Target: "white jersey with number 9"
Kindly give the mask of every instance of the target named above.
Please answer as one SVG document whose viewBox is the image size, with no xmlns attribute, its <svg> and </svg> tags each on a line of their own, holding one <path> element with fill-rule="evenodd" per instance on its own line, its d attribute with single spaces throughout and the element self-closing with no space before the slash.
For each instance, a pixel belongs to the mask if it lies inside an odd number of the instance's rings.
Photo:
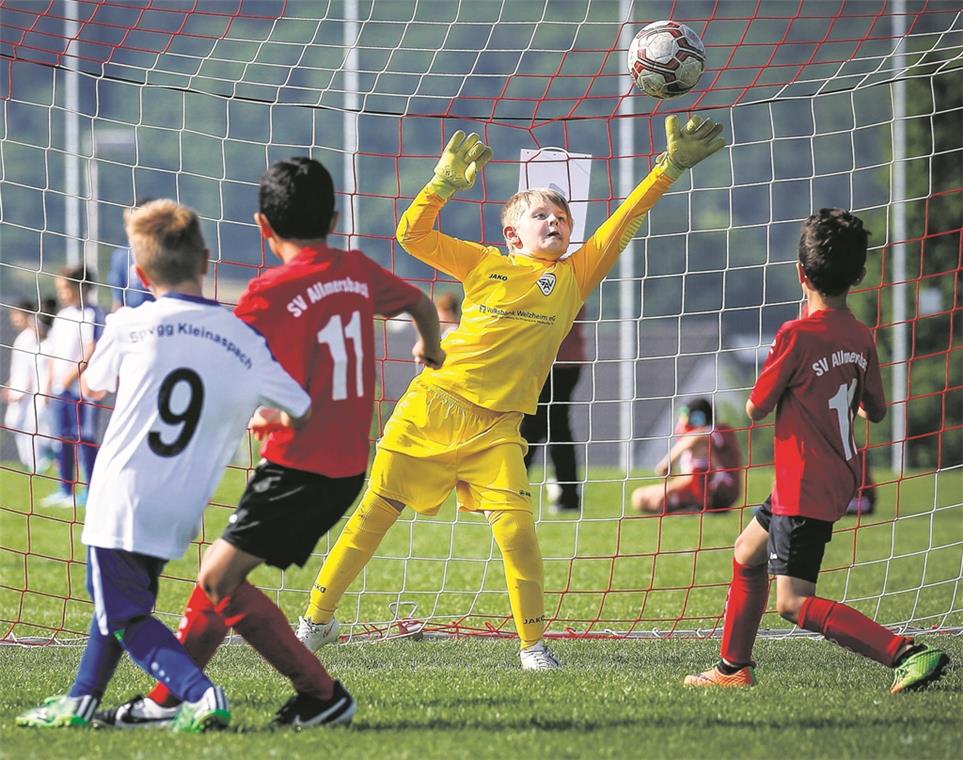
<svg viewBox="0 0 963 760">
<path fill-rule="evenodd" d="M 88 495 L 86 521 L 81 540 L 87 545 L 121 549 L 168 559 L 179 557 L 199 530 L 201 515 L 234 451 L 250 417 L 259 404 L 281 408 L 298 418 L 308 410 L 310 398 L 274 359 L 263 337 L 213 300 L 179 294 L 170 294 L 135 308 L 123 308 L 110 317 L 84 376 L 90 390 L 117 392 L 115 407 L 97 458 Z"/>
</svg>

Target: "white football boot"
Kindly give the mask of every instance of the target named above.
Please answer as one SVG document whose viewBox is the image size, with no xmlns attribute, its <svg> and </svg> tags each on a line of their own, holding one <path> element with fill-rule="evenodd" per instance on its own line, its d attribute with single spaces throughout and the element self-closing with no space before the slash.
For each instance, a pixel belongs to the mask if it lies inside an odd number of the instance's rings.
<svg viewBox="0 0 963 760">
<path fill-rule="evenodd" d="M 336 618 L 332 617 L 330 623 L 315 623 L 304 617 L 299 617 L 296 636 L 310 651 L 315 652 L 324 645 L 338 642 L 340 626 Z"/>
<path fill-rule="evenodd" d="M 543 641 L 541 641 L 529 647 L 521 649 L 519 653 L 523 670 L 549 670 L 561 668 L 561 663 L 548 648 Z"/>
</svg>

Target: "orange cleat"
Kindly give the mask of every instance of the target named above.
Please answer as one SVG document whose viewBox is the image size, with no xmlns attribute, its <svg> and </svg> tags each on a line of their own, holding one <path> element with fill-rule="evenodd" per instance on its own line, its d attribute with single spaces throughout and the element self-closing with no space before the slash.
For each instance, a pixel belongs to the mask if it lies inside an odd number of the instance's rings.
<svg viewBox="0 0 963 760">
<path fill-rule="evenodd" d="M 685 676 L 684 685 L 699 687 L 722 687 L 729 688 L 750 687 L 756 684 L 756 681 L 752 664 L 744 666 L 731 675 L 723 673 L 717 665 L 700 674 Z"/>
</svg>

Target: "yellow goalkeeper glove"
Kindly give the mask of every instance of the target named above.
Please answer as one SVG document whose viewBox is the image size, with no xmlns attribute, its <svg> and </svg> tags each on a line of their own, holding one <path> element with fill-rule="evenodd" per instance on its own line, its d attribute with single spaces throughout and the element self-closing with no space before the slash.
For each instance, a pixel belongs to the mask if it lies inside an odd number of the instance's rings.
<svg viewBox="0 0 963 760">
<path fill-rule="evenodd" d="M 447 201 L 458 191 L 471 188 L 474 184 L 477 174 L 492 157 L 493 153 L 490 147 L 481 142 L 478 134 L 472 133 L 466 136 L 462 130 L 458 130 L 452 136 L 434 169 L 434 175 L 425 188 Z"/>
<path fill-rule="evenodd" d="M 678 115 L 669 115 L 665 121 L 665 127 L 667 142 L 667 151 L 659 157 L 658 162 L 665 167 L 665 173 L 673 179 L 677 179 L 685 169 L 692 167 L 725 146 L 725 141 L 722 135 L 723 126 L 708 119 L 703 120 L 700 116 L 693 116 L 684 127 L 680 129 Z"/>
</svg>

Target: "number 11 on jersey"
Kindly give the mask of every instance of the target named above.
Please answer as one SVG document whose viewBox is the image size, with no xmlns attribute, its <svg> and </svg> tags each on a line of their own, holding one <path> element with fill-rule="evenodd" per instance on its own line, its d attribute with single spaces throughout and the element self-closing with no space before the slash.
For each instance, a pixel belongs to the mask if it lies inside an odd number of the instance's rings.
<svg viewBox="0 0 963 760">
<path fill-rule="evenodd" d="M 837 391 L 830 399 L 828 403 L 829 408 L 835 411 L 837 419 L 841 441 L 846 461 L 852 459 L 855 455 L 855 445 L 852 438 L 852 405 L 857 386 L 857 381 L 855 378 L 850 384 L 842 383 Z"/>
<path fill-rule="evenodd" d="M 359 311 L 353 311 L 347 326 L 343 326 L 340 314 L 334 314 L 317 334 L 317 341 L 328 346 L 333 362 L 332 389 L 332 400 L 342 400 L 348 398 L 347 379 L 347 357 L 346 338 L 350 339 L 354 346 L 356 395 L 360 398 L 364 395 L 363 361 L 364 353 L 361 331 L 361 316 Z"/>
</svg>

